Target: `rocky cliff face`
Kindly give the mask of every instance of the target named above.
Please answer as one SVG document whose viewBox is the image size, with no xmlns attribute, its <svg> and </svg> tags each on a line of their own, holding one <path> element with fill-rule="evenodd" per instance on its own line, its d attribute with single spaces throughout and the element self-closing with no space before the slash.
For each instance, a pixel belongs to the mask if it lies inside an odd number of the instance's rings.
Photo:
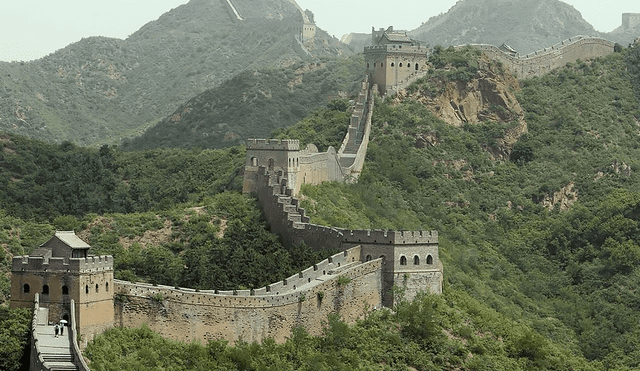
<svg viewBox="0 0 640 371">
<path fill-rule="evenodd" d="M 521 90 L 517 79 L 501 70 L 501 68 L 483 56 L 480 60 L 480 67 L 476 76 L 467 82 L 461 81 L 453 81 L 443 78 L 435 77 L 430 79 L 429 84 L 439 93 L 435 95 L 422 89 L 410 94 L 405 90 L 400 92 L 394 99 L 398 102 L 408 98 L 421 102 L 437 117 L 449 124 L 458 127 L 468 124 L 474 125 L 480 123 L 489 121 L 510 125 L 502 138 L 497 139 L 497 145 L 484 148 L 490 153 L 494 159 L 503 161 L 508 159 L 514 144 L 527 130 L 527 125 L 524 118 L 524 113 L 514 93 Z M 428 141 L 428 137 L 421 140 Z"/>
</svg>

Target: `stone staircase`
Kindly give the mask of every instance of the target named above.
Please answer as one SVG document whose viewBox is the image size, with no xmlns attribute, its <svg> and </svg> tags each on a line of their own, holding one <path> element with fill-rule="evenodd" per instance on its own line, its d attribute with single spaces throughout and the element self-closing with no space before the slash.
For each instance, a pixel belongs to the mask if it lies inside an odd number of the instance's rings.
<svg viewBox="0 0 640 371">
<path fill-rule="evenodd" d="M 35 328 L 37 341 L 37 349 L 43 362 L 43 367 L 47 370 L 58 371 L 79 370 L 75 363 L 75 358 L 72 349 L 72 339 L 69 327 L 65 327 L 64 335 L 55 337 L 54 330 L 54 326 L 47 323 L 48 315 L 48 308 L 38 308 L 38 322 Z"/>
</svg>

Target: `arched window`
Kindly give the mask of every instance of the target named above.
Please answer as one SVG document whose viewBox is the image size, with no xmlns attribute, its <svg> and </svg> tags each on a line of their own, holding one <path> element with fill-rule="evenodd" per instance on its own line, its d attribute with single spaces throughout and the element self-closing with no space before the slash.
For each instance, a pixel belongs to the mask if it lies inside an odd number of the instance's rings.
<svg viewBox="0 0 640 371">
<path fill-rule="evenodd" d="M 400 62 L 399 67 L 402 67 L 402 63 L 401 64 Z"/>
<path fill-rule="evenodd" d="M 419 265 L 420 263 L 420 259 L 418 255 L 415 255 L 414 258 L 414 265 Z"/>
<path fill-rule="evenodd" d="M 370 68 L 370 64 L 368 62 L 367 64 L 367 68 Z"/>
<path fill-rule="evenodd" d="M 433 265 L 433 259 L 431 255 L 428 255 L 427 258 L 427 264 L 431 265 L 432 263 Z"/>
<path fill-rule="evenodd" d="M 256 157 L 252 157 L 251 160 L 251 166 L 257 167 L 258 165 L 258 159 Z"/>
<path fill-rule="evenodd" d="M 410 62 L 409 64 L 408 62 L 407 67 L 410 68 L 411 66 Z"/>
<path fill-rule="evenodd" d="M 375 61 L 373 65 L 375 69 L 376 66 L 376 62 Z"/>
<path fill-rule="evenodd" d="M 106 290 L 108 293 L 109 289 L 109 284 L 110 283 L 106 282 Z"/>
<path fill-rule="evenodd" d="M 43 285 L 42 294 L 45 295 L 49 295 L 49 286 L 47 285 Z"/>
<path fill-rule="evenodd" d="M 382 67 L 385 65 L 382 63 L 379 65 Z"/>
<path fill-rule="evenodd" d="M 95 292 L 98 293 L 99 291 L 99 286 L 97 283 L 95 286 Z"/>
<path fill-rule="evenodd" d="M 415 70 L 418 71 L 419 69 L 419 64 L 416 63 L 415 66 Z"/>
<path fill-rule="evenodd" d="M 89 294 L 89 287 L 87 284 L 85 287 L 85 293 L 88 294 Z"/>
<path fill-rule="evenodd" d="M 395 67 L 395 63 L 393 61 L 391 64 L 391 67 Z"/>
<path fill-rule="evenodd" d="M 400 261 L 400 265 L 407 265 L 407 258 L 405 256 L 401 256 Z"/>
<path fill-rule="evenodd" d="M 275 166 L 275 162 L 272 158 L 268 160 L 268 169 L 269 171 L 273 171 Z"/>
<path fill-rule="evenodd" d="M 366 258 L 366 260 L 367 262 L 372 260 L 372 256 L 371 255 L 367 255 Z"/>
<path fill-rule="evenodd" d="M 68 286 L 64 285 L 63 287 L 62 285 L 62 294 L 65 295 L 69 295 L 69 291 Z"/>
<path fill-rule="evenodd" d="M 23 288 L 23 292 L 25 293 L 29 293 L 30 292 L 30 288 L 29 284 L 24 284 Z"/>
</svg>

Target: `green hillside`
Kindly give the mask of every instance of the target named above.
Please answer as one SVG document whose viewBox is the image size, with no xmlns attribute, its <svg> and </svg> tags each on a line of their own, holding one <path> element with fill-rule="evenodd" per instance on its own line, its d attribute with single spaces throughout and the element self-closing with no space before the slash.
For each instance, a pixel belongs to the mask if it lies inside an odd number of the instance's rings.
<svg viewBox="0 0 640 371">
<path fill-rule="evenodd" d="M 509 162 L 495 162 L 488 151 L 505 132 L 497 123 L 485 122 L 481 130 L 472 126 L 454 128 L 437 119 L 417 101 L 407 100 L 398 105 L 380 101 L 374 113 L 374 128 L 364 171 L 357 185 L 327 184 L 316 187 L 302 187 L 307 200 L 303 204 L 314 223 L 356 228 L 437 229 L 440 234 L 440 252 L 445 268 L 445 292 L 462 291 L 513 321 L 530 326 L 546 339 L 573 347 L 600 369 L 621 369 L 638 367 L 637 347 L 633 345 L 640 335 L 637 286 L 640 282 L 640 243 L 638 211 L 640 200 L 638 165 L 639 126 L 640 47 L 591 62 L 569 66 L 546 76 L 525 81 L 517 96 L 524 109 L 529 131 L 516 143 Z M 437 145 L 418 149 L 416 138 L 428 135 L 437 137 Z M 433 89 L 426 83 L 412 88 L 427 94 Z"/>
<path fill-rule="evenodd" d="M 122 149 L 133 150 L 163 147 L 176 148 L 221 148 L 244 143 L 246 138 L 255 137 L 267 137 L 274 129 L 292 126 L 306 116 L 311 110 L 325 105 L 333 98 L 354 96 L 359 92 L 364 75 L 362 55 L 349 58 L 320 59 L 314 62 L 300 62 L 285 68 L 262 69 L 242 72 L 219 86 L 196 96 L 180 106 L 177 110 L 140 136 L 123 142 Z"/>
<path fill-rule="evenodd" d="M 323 336 L 313 337 L 298 329 L 283 346 L 266 339 L 262 344 L 239 343 L 232 347 L 222 341 L 188 344 L 167 341 L 145 329 L 114 329 L 97 338 L 85 352 L 95 370 L 156 368 L 176 369 L 432 370 L 631 370 L 640 367 L 637 343 L 640 338 L 639 286 L 640 282 L 640 163 L 640 47 L 587 62 L 579 62 L 542 77 L 521 81 L 521 88 L 512 88 L 527 123 L 527 133 L 507 147 L 505 139 L 518 124 L 516 109 L 494 104 L 480 114 L 481 122 L 452 126 L 433 115 L 430 104 L 449 82 L 464 90 L 478 79 L 511 80 L 500 67 L 470 50 L 439 49 L 432 61 L 433 72 L 410 87 L 409 94 L 377 101 L 372 134 L 363 173 L 356 184 L 331 183 L 303 187 L 303 205 L 315 223 L 342 227 L 438 230 L 445 278 L 442 296 L 425 295 L 406 303 L 399 289 L 394 311 L 380 310 L 350 327 L 335 317 L 328 317 Z M 2 267 L 7 267 L 11 256 L 28 252 L 48 238 L 54 229 L 76 229 L 100 252 L 114 253 L 117 277 L 197 287 L 254 287 L 263 283 L 255 278 L 274 279 L 272 262 L 298 260 L 304 262 L 319 258 L 306 249 L 285 250 L 266 230 L 255 201 L 237 192 L 245 152 L 239 147 L 216 150 L 161 149 L 127 153 L 117 148 L 86 149 L 67 144 L 51 146 L 12 135 L 3 135 L 0 150 L 3 187 L 0 238 Z M 274 133 L 330 145 L 336 140 L 346 102 L 335 101 L 291 128 Z M 80 206 L 70 207 L 79 200 L 46 190 L 86 189 Z M 228 261 L 261 261 L 250 271 L 235 269 Z M 0 317 L 13 328 L 24 322 L 18 313 Z M 89 174 L 77 181 L 72 169 L 76 167 Z M 44 157 L 60 165 L 37 168 Z M 0 274 L 3 294 L 7 293 L 8 278 Z"/>
<path fill-rule="evenodd" d="M 253 10 L 245 21 L 234 21 L 229 15 L 224 1 L 193 0 L 164 14 L 157 20 L 147 24 L 125 40 L 99 37 L 85 38 L 43 58 L 31 62 L 15 63 L 0 62 L 0 129 L 51 142 L 72 141 L 80 145 L 119 144 L 122 138 L 137 134 L 173 112 L 181 103 L 228 80 L 242 71 L 287 66 L 306 59 L 352 54 L 348 49 L 322 30 L 305 46 L 310 54 L 303 52 L 295 39 L 294 28 L 302 22 L 302 14 L 295 4 L 284 0 L 266 0 L 254 7 L 249 0 L 236 1 Z"/>
</svg>

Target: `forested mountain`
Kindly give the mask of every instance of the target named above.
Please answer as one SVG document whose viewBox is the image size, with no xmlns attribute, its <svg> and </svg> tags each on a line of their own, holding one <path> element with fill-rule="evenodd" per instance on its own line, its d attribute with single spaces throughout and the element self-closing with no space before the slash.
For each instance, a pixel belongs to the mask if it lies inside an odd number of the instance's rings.
<svg viewBox="0 0 640 371">
<path fill-rule="evenodd" d="M 180 104 L 200 93 L 216 86 L 243 71 L 269 67 L 289 66 L 302 60 L 320 57 L 351 55 L 352 51 L 320 29 L 315 38 L 305 43 L 304 50 L 295 39 L 296 27 L 301 28 L 304 15 L 295 2 L 284 0 L 270 0 L 264 1 L 240 0 L 234 2 L 244 16 L 241 22 L 230 15 L 226 1 L 192 0 L 188 3 L 163 14 L 158 20 L 148 23 L 125 40 L 97 37 L 86 38 L 39 60 L 23 63 L 0 63 L 0 129 L 50 141 L 60 142 L 67 140 L 84 145 L 100 143 L 118 143 L 122 137 L 133 135 L 173 112 Z"/>
<path fill-rule="evenodd" d="M 184 148 L 220 148 L 244 143 L 245 139 L 252 137 L 262 138 L 267 137 L 273 130 L 293 125 L 306 116 L 311 110 L 325 105 L 333 98 L 346 98 L 356 95 L 360 88 L 364 76 L 362 55 L 348 58 L 336 59 L 322 59 L 312 62 L 299 62 L 286 68 L 276 68 L 242 72 L 219 86 L 196 96 L 180 106 L 176 111 L 139 136 L 123 142 L 122 149 L 133 150 L 163 147 Z"/>
<path fill-rule="evenodd" d="M 410 36 L 433 46 L 440 45 L 445 47 L 472 44 L 487 44 L 499 46 L 505 43 L 523 55 L 549 47 L 569 38 L 580 35 L 601 37 L 626 46 L 634 41 L 640 34 L 640 28 L 625 30 L 621 27 L 609 33 L 602 33 L 595 30 L 573 6 L 559 0 L 461 0 L 445 13 L 430 18 L 419 27 L 409 31 Z M 342 40 L 354 50 L 361 50 L 365 46 L 371 44 L 371 35 L 352 34 Z M 384 28 L 389 25 L 379 25 Z"/>
<path fill-rule="evenodd" d="M 118 369 L 123 367 L 189 369 L 358 369 L 625 370 L 639 367 L 640 314 L 638 310 L 640 277 L 640 174 L 640 46 L 588 62 L 581 62 L 537 78 L 516 82 L 500 66 L 471 49 L 438 49 L 431 59 L 432 72 L 408 88 L 407 93 L 376 102 L 371 140 L 363 173 L 356 184 L 332 183 L 303 187 L 303 205 L 315 223 L 344 227 L 438 230 L 445 277 L 443 296 L 421 296 L 409 304 L 399 297 L 393 312 L 379 311 L 350 327 L 335 317 L 328 318 L 324 336 L 315 338 L 298 329 L 287 343 L 238 344 L 232 348 L 220 340 L 201 345 L 169 342 L 145 329 L 110 331 L 90 345 L 86 352 L 94 369 Z M 114 254 L 117 277 L 204 288 L 254 287 L 298 267 L 276 270 L 273 262 L 309 261 L 319 258 L 305 248 L 286 250 L 266 231 L 255 201 L 238 193 L 244 150 L 240 147 L 217 150 L 162 149 L 126 153 L 117 148 L 85 149 L 68 144 L 50 145 L 4 134 L 0 150 L 3 187 L 0 238 L 3 266 L 7 270 L 11 255 L 27 253 L 51 236 L 53 229 L 75 229 L 99 251 Z M 338 100 L 277 135 L 335 146 L 348 123 L 347 102 Z M 461 124 L 450 121 L 435 103 L 454 86 L 462 95 L 486 79 L 508 98 L 478 110 Z M 17 312 L 1 312 L 0 320 L 16 329 L 29 318 Z M 85 202 L 78 202 L 67 189 L 79 189 Z M 2 274 L 0 282 L 6 296 L 8 279 Z M 76 167 L 88 176 L 77 181 Z M 38 167 L 46 157 L 52 165 Z M 242 262 L 240 270 L 229 262 Z"/>
<path fill-rule="evenodd" d="M 522 54 L 525 54 L 548 47 L 571 37 L 579 35 L 596 36 L 603 36 L 584 20 L 579 12 L 570 5 L 558 0 L 465 0 L 458 2 L 446 13 L 432 18 L 418 28 L 410 32 L 413 37 L 426 41 L 434 45 L 439 44 L 445 46 L 470 44 L 489 44 L 499 46 L 506 43 Z"/>
</svg>

